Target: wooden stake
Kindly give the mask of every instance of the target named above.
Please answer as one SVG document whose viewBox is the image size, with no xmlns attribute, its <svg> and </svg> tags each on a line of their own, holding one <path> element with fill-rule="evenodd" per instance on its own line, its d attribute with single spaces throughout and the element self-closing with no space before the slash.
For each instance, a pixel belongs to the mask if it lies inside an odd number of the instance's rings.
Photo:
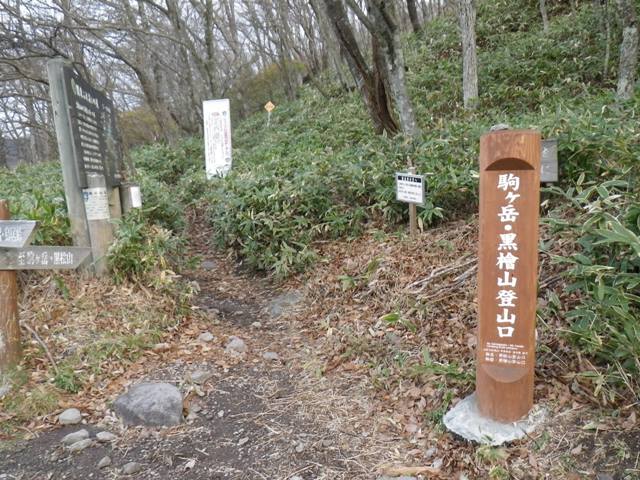
<svg viewBox="0 0 640 480">
<path fill-rule="evenodd" d="M 535 329 L 536 313 L 540 159 L 541 141 L 539 132 L 526 130 L 520 131 L 504 130 L 484 135 L 480 141 L 480 221 L 478 295 L 479 313 L 476 388 L 479 409 L 482 414 L 497 421 L 508 422 L 516 421 L 527 415 L 533 405 L 533 394 L 535 355 Z"/>
<path fill-rule="evenodd" d="M 15 271 L 0 271 L 0 372 L 5 372 L 11 367 L 19 363 L 22 354 L 20 340 L 20 333 L 18 313 L 18 305 L 17 276 Z M 0 200 L 0 220 L 10 220 L 10 215 L 9 206 L 7 200 Z"/>
<path fill-rule="evenodd" d="M 100 218 L 93 218 L 89 210 L 87 213 L 93 261 L 93 266 L 96 276 L 102 276 L 106 274 L 108 270 L 106 255 L 110 246 L 113 242 L 114 237 L 113 230 L 110 220 L 110 209 L 108 203 L 108 199 L 105 194 L 104 200 L 106 209 L 105 215 Z M 87 180 L 88 187 L 85 192 L 100 190 L 106 192 L 107 189 L 105 177 L 99 174 L 87 173 Z M 87 201 L 84 206 L 88 206 Z"/>
<path fill-rule="evenodd" d="M 417 206 L 413 203 L 409 203 L 409 208 L 410 230 L 410 236 L 413 237 L 417 235 Z M 409 167 L 408 171 L 412 174 L 416 174 L 416 167 Z"/>
</svg>

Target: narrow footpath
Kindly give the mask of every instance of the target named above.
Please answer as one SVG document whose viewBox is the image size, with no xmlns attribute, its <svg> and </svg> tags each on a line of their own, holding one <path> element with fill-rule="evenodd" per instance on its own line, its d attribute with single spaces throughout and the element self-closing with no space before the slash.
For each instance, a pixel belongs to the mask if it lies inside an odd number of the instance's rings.
<svg viewBox="0 0 640 480">
<path fill-rule="evenodd" d="M 176 385 L 183 394 L 185 420 L 181 426 L 168 428 L 124 427 L 109 406 L 116 397 L 105 398 L 104 416 L 84 418 L 81 425 L 72 425 L 41 432 L 34 439 L 3 446 L 0 452 L 0 480 L 115 478 L 164 479 L 206 479 L 332 480 L 377 478 L 376 469 L 389 455 L 397 457 L 402 439 L 379 435 L 364 384 L 351 384 L 322 376 L 312 345 L 294 318 L 305 306 L 305 286 L 292 284 L 277 288 L 267 280 L 244 272 L 233 259 L 215 253 L 209 245 L 210 233 L 197 218 L 192 221 L 189 254 L 201 256 L 200 266 L 185 276 L 200 290 L 193 303 L 195 321 L 179 328 L 172 342 L 158 349 L 154 359 L 137 366 L 136 375 L 124 375 L 121 392 L 129 386 L 145 382 L 162 381 Z M 80 451 L 72 452 L 61 443 L 64 436 L 85 428 L 93 441 Z M 96 433 L 110 431 L 116 438 L 110 442 L 98 442 Z"/>
</svg>

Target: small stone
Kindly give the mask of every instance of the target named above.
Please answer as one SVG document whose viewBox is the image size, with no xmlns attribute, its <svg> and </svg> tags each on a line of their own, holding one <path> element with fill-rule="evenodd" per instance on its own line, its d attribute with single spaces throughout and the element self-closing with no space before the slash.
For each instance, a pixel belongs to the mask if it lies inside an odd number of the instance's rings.
<svg viewBox="0 0 640 480">
<path fill-rule="evenodd" d="M 70 408 L 61 413 L 58 418 L 58 422 L 63 425 L 71 425 L 80 423 L 82 419 L 81 413 L 78 409 L 74 408 Z"/>
<path fill-rule="evenodd" d="M 203 370 L 200 369 L 190 374 L 191 379 L 194 383 L 199 384 L 203 384 L 213 376 L 213 373 L 209 371 Z"/>
<path fill-rule="evenodd" d="M 428 459 L 434 456 L 437 452 L 437 448 L 433 447 L 431 447 L 425 452 L 424 456 L 427 460 Z"/>
<path fill-rule="evenodd" d="M 189 407 L 191 412 L 198 413 L 202 411 L 202 407 L 201 406 L 197 404 L 194 404 Z M 205 411 L 204 413 L 206 413 Z"/>
<path fill-rule="evenodd" d="M 203 343 L 207 343 L 212 342 L 215 338 L 213 334 L 209 332 L 202 332 L 198 337 L 198 341 Z"/>
<path fill-rule="evenodd" d="M 201 263 L 201 266 L 203 270 L 207 270 L 208 271 L 212 270 L 216 268 L 216 265 L 214 261 L 206 260 Z"/>
<path fill-rule="evenodd" d="M 262 326 L 261 322 L 255 321 L 257 322 L 254 322 L 250 325 L 254 328 L 261 328 Z"/>
<path fill-rule="evenodd" d="M 601 473 L 597 473 L 596 480 L 614 480 L 614 478 L 611 474 L 603 472 L 599 472 Z"/>
<path fill-rule="evenodd" d="M 89 432 L 84 429 L 78 431 L 70 433 L 61 439 L 61 444 L 68 446 L 85 439 L 89 438 Z"/>
<path fill-rule="evenodd" d="M 291 291 L 278 296 L 279 297 L 274 298 L 268 305 L 267 310 L 271 317 L 274 318 L 281 316 L 284 312 L 289 310 L 297 305 L 301 302 L 303 296 L 302 296 L 301 292 L 295 291 Z"/>
<path fill-rule="evenodd" d="M 224 410 L 220 410 L 217 415 L 218 415 L 219 419 L 220 418 L 224 417 L 225 413 L 225 411 Z"/>
<path fill-rule="evenodd" d="M 263 359 L 270 361 L 277 361 L 279 360 L 279 356 L 278 353 L 274 352 L 266 352 L 262 355 Z"/>
<path fill-rule="evenodd" d="M 444 459 L 442 458 L 436 458 L 432 463 L 432 468 L 437 469 L 435 470 L 440 470 L 444 462 Z"/>
<path fill-rule="evenodd" d="M 231 336 L 226 346 L 225 350 L 227 353 L 231 353 L 240 354 L 246 352 L 247 348 L 245 342 L 241 339 L 235 336 Z"/>
<path fill-rule="evenodd" d="M 186 420 L 189 422 L 191 422 L 199 418 L 198 414 L 192 411 L 187 415 Z"/>
<path fill-rule="evenodd" d="M 140 472 L 142 469 L 142 465 L 136 462 L 130 462 L 126 464 L 125 464 L 123 468 L 123 473 L 126 475 L 133 475 Z"/>
<path fill-rule="evenodd" d="M 330 439 L 325 439 L 323 440 L 322 440 L 321 444 L 324 448 L 328 448 L 331 447 L 334 443 L 334 441 Z"/>
<path fill-rule="evenodd" d="M 500 124 L 493 125 L 490 129 L 491 132 L 504 130 L 508 130 L 511 128 L 508 124 L 502 123 L 498 123 Z"/>
<path fill-rule="evenodd" d="M 244 445 L 249 442 L 249 438 L 248 437 L 244 437 L 238 441 L 238 446 L 240 447 Z"/>
<path fill-rule="evenodd" d="M 75 453 L 79 452 L 87 448 L 92 445 L 93 441 L 92 439 L 88 438 L 76 442 L 69 446 L 68 448 L 70 452 Z"/>
<path fill-rule="evenodd" d="M 116 440 L 117 436 L 111 432 L 103 431 L 104 432 L 99 432 L 96 436 L 96 437 L 99 442 L 106 443 L 112 442 L 112 441 Z"/>
<path fill-rule="evenodd" d="M 302 443 L 298 443 L 295 448 L 295 451 L 298 453 L 302 453 L 305 449 L 305 445 Z"/>
<path fill-rule="evenodd" d="M 97 467 L 100 469 L 104 468 L 111 465 L 112 463 L 112 461 L 110 457 L 109 456 L 105 456 L 98 462 Z"/>
</svg>

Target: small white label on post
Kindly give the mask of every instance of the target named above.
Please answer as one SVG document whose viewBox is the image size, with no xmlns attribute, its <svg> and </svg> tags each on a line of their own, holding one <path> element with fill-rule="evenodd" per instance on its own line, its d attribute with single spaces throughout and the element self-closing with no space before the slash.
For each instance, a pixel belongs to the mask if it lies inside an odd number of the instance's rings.
<svg viewBox="0 0 640 480">
<path fill-rule="evenodd" d="M 110 217 L 107 189 L 103 187 L 95 187 L 93 188 L 89 188 L 83 189 L 83 194 L 87 220 L 108 220 Z"/>
<path fill-rule="evenodd" d="M 131 207 L 134 208 L 141 208 L 142 206 L 142 202 L 140 186 L 136 185 L 131 185 L 130 187 L 130 191 Z"/>
<path fill-rule="evenodd" d="M 396 198 L 398 201 L 420 205 L 423 205 L 425 201 L 425 185 L 424 176 L 407 173 L 396 173 Z"/>
</svg>

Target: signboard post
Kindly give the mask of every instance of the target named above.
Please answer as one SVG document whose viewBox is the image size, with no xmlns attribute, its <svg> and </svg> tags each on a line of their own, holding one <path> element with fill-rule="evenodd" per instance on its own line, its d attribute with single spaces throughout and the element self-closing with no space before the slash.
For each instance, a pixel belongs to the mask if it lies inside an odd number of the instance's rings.
<svg viewBox="0 0 640 480">
<path fill-rule="evenodd" d="M 116 111 L 112 101 L 102 92 L 93 87 L 61 59 L 52 59 L 47 65 L 56 132 L 62 166 L 66 200 L 71 223 L 72 237 L 75 245 L 93 248 L 93 272 L 99 276 L 106 272 L 105 254 L 113 239 L 113 227 L 109 222 L 110 218 L 120 218 L 121 210 L 118 188 L 121 182 L 122 158 L 121 144 L 116 126 Z M 99 206 L 90 200 L 97 198 L 94 194 L 96 188 L 100 188 L 106 199 L 107 215 L 103 212 L 104 203 Z M 102 221 L 100 228 L 96 228 L 96 220 Z"/>
<path fill-rule="evenodd" d="M 482 135 L 480 142 L 480 218 L 478 276 L 478 340 L 476 370 L 476 393 L 460 402 L 444 418 L 445 426 L 468 439 L 496 445 L 522 437 L 533 430 L 545 413 L 541 410 L 532 412 L 535 357 L 535 326 L 536 320 L 541 139 L 538 132 L 530 130 L 501 130 Z"/>
<path fill-rule="evenodd" d="M 230 104 L 228 99 L 203 101 L 204 140 L 205 144 L 205 151 L 206 173 L 207 179 L 211 179 L 215 176 L 226 176 L 232 167 L 232 147 L 230 113 Z"/>
<path fill-rule="evenodd" d="M 533 383 L 535 360 L 535 329 L 537 294 L 538 234 L 541 135 L 534 131 L 506 131 L 485 134 L 480 142 L 480 221 L 478 291 L 479 315 L 476 389 L 479 411 L 490 418 L 504 422 L 515 422 L 527 415 L 533 404 Z"/>
<path fill-rule="evenodd" d="M 20 334 L 20 330 L 18 318 L 18 297 L 16 271 L 0 270 L 0 373 L 5 369 L 18 363 L 21 356 Z M 4 200 L 0 200 L 0 219 L 5 221 L 10 219 L 10 214 L 8 202 Z M 0 245 L 12 245 L 19 244 L 24 245 L 26 239 L 22 235 L 18 238 L 14 237 L 8 241 L 1 241 Z M 3 231 L 9 228 L 6 222 L 4 222 Z"/>
<path fill-rule="evenodd" d="M 275 105 L 270 101 L 268 101 L 265 105 L 264 107 L 267 112 L 267 127 L 268 129 L 270 125 L 271 113 L 275 108 Z"/>
<path fill-rule="evenodd" d="M 91 249 L 84 247 L 28 247 L 36 227 L 36 221 L 11 221 L 8 202 L 0 199 L 0 373 L 9 367 L 18 363 L 21 357 L 20 334 L 18 315 L 18 292 L 16 274 L 16 270 L 75 269 L 90 255 Z"/>
<path fill-rule="evenodd" d="M 424 176 L 420 175 L 416 175 L 416 171 L 415 167 L 409 167 L 409 173 L 396 173 L 396 200 L 409 203 L 410 229 L 410 235 L 414 237 L 417 233 L 417 205 L 423 205 L 425 201 L 425 183 Z"/>
</svg>

